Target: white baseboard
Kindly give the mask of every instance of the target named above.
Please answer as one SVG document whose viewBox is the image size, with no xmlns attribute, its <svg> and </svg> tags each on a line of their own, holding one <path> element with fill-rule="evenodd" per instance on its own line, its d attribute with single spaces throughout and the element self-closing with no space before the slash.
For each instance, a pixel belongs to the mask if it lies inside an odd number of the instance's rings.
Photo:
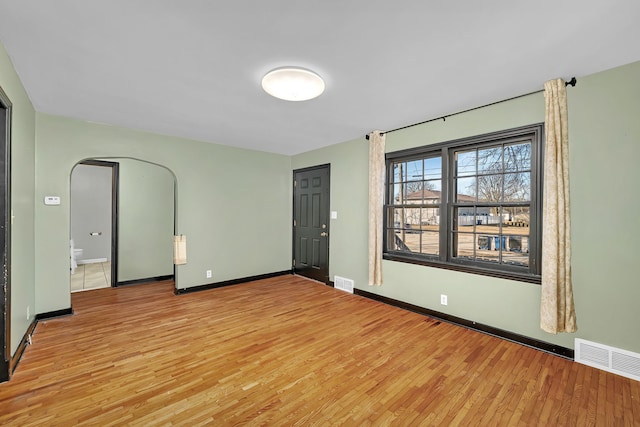
<svg viewBox="0 0 640 427">
<path fill-rule="evenodd" d="M 95 263 L 100 263 L 107 262 L 107 258 L 97 258 L 95 259 L 87 259 L 77 260 L 77 263 L 78 265 Z"/>
</svg>

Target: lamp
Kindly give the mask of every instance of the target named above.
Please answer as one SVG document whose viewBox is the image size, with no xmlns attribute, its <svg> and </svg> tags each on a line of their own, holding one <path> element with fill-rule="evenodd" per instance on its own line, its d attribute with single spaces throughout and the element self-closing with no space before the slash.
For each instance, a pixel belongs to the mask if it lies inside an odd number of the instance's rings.
<svg viewBox="0 0 640 427">
<path fill-rule="evenodd" d="M 262 88 L 269 94 L 277 98 L 289 101 L 303 101 L 312 99 L 321 95 L 325 88 L 325 84 L 322 78 L 314 72 L 300 67 L 280 67 L 269 72 L 262 78 Z"/>
</svg>

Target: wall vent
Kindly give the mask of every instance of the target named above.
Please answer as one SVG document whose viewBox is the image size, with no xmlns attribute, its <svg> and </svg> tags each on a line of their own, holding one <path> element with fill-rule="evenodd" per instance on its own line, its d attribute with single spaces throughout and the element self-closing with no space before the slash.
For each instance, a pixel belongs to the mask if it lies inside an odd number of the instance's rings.
<svg viewBox="0 0 640 427">
<path fill-rule="evenodd" d="M 339 289 L 349 293 L 353 293 L 354 291 L 354 282 L 353 280 L 338 276 L 334 276 L 334 288 Z"/>
<path fill-rule="evenodd" d="M 594 367 L 639 381 L 640 381 L 640 354 L 581 339 L 575 339 L 575 361 L 587 365 Z"/>
</svg>

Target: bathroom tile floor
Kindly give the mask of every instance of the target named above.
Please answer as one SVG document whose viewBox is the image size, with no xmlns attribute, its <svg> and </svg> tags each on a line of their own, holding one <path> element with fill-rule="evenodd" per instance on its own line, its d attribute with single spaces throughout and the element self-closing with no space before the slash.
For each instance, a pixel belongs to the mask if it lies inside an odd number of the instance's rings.
<svg viewBox="0 0 640 427">
<path fill-rule="evenodd" d="M 79 291 L 109 287 L 111 286 L 111 263 L 109 262 L 102 263 L 80 264 L 71 277 L 71 292 L 75 292 Z"/>
</svg>

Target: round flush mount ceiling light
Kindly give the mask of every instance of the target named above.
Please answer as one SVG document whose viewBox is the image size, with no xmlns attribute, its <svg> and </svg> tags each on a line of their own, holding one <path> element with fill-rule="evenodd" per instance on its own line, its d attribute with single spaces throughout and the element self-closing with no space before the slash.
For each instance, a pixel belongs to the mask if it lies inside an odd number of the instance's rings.
<svg viewBox="0 0 640 427">
<path fill-rule="evenodd" d="M 284 67 L 274 69 L 265 75 L 262 80 L 262 88 L 269 94 L 277 98 L 289 101 L 303 101 L 315 98 L 322 94 L 325 88 L 325 84 L 322 78 L 317 74 L 312 71 L 298 67 Z"/>
</svg>

